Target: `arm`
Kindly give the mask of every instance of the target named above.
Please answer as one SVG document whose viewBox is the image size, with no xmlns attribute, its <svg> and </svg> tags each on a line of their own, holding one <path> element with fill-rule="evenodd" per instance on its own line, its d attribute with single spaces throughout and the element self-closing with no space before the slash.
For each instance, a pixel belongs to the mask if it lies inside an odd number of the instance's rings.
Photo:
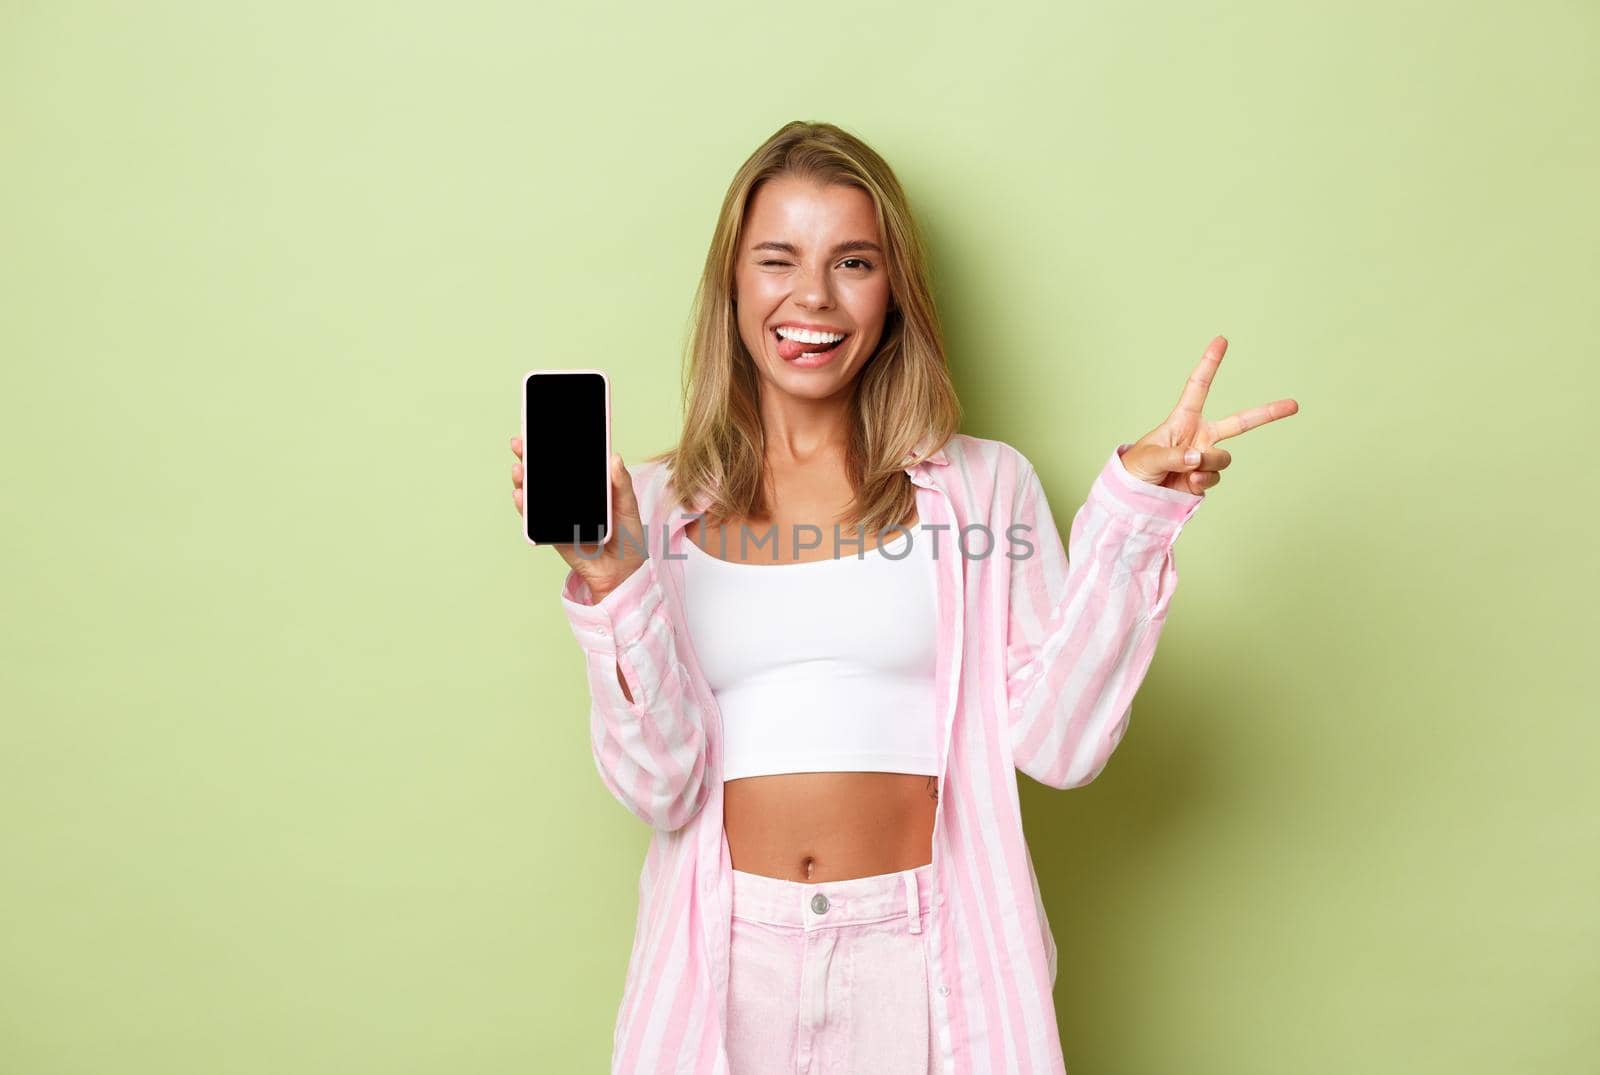
<svg viewBox="0 0 1600 1075">
<path fill-rule="evenodd" d="M 706 750 L 703 715 L 678 655 L 674 627 L 665 601 L 656 558 L 650 557 L 610 592 L 596 599 L 575 569 L 568 572 L 561 594 L 564 610 L 585 657 L 591 701 L 590 734 L 592 753 L 603 782 L 614 797 L 643 821 L 667 832 L 682 827 L 695 816 L 707 797 Z"/>
<path fill-rule="evenodd" d="M 1133 698 L 1151 662 L 1177 579 L 1171 546 L 1204 497 L 1147 483 L 1127 473 L 1119 457 L 1131 445 L 1123 444 L 1108 459 L 1074 518 L 1069 536 L 1070 554 L 1064 550 L 1038 475 L 1024 459 L 1013 523 L 1023 526 L 1012 554 L 1021 553 L 1021 540 L 1033 544 L 1032 553 L 1013 562 L 1006 646 L 1008 714 L 1015 767 L 1039 782 L 1062 790 L 1087 784 L 1101 772 L 1126 730 Z"/>
</svg>

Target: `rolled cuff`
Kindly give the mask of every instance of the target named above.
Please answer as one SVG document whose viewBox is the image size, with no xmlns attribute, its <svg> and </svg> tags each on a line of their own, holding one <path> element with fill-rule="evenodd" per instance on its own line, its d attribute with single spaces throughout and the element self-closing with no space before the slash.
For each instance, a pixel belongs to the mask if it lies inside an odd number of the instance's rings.
<svg viewBox="0 0 1600 1075">
<path fill-rule="evenodd" d="M 601 601 L 594 601 L 591 589 L 575 568 L 570 570 L 563 584 L 561 599 L 571 629 L 580 646 L 592 652 L 613 654 L 640 641 L 651 615 L 663 598 L 654 557 L 648 558 Z"/>
<path fill-rule="evenodd" d="M 1186 522 L 1205 499 L 1205 493 L 1194 494 L 1147 482 L 1130 474 L 1123 465 L 1121 457 L 1133 444 L 1125 443 L 1119 445 L 1108 459 L 1093 486 L 1095 493 L 1114 511 L 1135 513 L 1152 517 L 1165 523 L 1180 524 Z"/>
</svg>

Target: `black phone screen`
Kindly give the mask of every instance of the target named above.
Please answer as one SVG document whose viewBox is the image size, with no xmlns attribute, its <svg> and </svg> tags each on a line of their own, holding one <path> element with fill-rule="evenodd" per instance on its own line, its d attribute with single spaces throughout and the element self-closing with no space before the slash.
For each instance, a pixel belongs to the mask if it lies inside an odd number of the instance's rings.
<svg viewBox="0 0 1600 1075">
<path fill-rule="evenodd" d="M 610 496 L 607 380 L 602 374 L 588 371 L 555 371 L 530 374 L 524 382 L 524 514 L 528 540 L 540 543 L 600 543 L 609 537 L 606 526 Z"/>
</svg>

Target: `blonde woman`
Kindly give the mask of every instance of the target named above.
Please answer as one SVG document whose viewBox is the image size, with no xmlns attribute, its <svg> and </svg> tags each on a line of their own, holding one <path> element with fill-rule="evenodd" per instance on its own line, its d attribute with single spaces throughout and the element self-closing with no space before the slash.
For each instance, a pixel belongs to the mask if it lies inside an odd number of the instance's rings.
<svg viewBox="0 0 1600 1075">
<path fill-rule="evenodd" d="M 1021 824 L 1015 770 L 1058 789 L 1092 781 L 1122 737 L 1174 593 L 1173 542 L 1232 457 L 1217 442 L 1296 411 L 1291 399 L 1212 422 L 1200 410 L 1227 341 L 1213 340 L 1169 417 L 1144 437 L 1110 451 L 1063 544 L 1033 464 L 1008 443 L 956 433 L 959 417 L 921 239 L 897 177 L 873 149 L 833 124 L 792 122 L 779 129 L 737 171 L 725 197 L 701 280 L 686 367 L 683 432 L 674 448 L 628 468 L 612 457 L 616 530 L 602 549 L 556 546 L 570 567 L 560 599 L 586 662 L 593 756 L 607 790 L 654 831 L 639 880 L 639 912 L 613 1044 L 613 1073 L 1064 1073 L 1052 995 L 1057 955 Z M 522 510 L 522 468 L 513 466 L 514 502 Z"/>
</svg>

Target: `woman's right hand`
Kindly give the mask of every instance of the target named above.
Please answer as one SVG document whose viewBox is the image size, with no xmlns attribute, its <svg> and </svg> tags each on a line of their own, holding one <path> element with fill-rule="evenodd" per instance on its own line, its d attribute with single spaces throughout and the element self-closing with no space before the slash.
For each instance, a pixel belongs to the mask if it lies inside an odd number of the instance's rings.
<svg viewBox="0 0 1600 1075">
<path fill-rule="evenodd" d="M 589 586 L 594 601 L 599 602 L 644 564 L 646 557 L 639 547 L 647 540 L 632 481 L 620 454 L 612 453 L 609 460 L 613 526 L 600 553 L 595 556 L 592 544 L 584 544 L 586 555 L 580 555 L 574 543 L 556 543 L 552 546 Z M 524 474 L 521 437 L 511 436 L 511 449 L 517 461 L 513 466 L 513 500 L 519 515 L 524 513 Z M 619 535 L 625 535 L 628 541 L 619 540 Z"/>
</svg>

